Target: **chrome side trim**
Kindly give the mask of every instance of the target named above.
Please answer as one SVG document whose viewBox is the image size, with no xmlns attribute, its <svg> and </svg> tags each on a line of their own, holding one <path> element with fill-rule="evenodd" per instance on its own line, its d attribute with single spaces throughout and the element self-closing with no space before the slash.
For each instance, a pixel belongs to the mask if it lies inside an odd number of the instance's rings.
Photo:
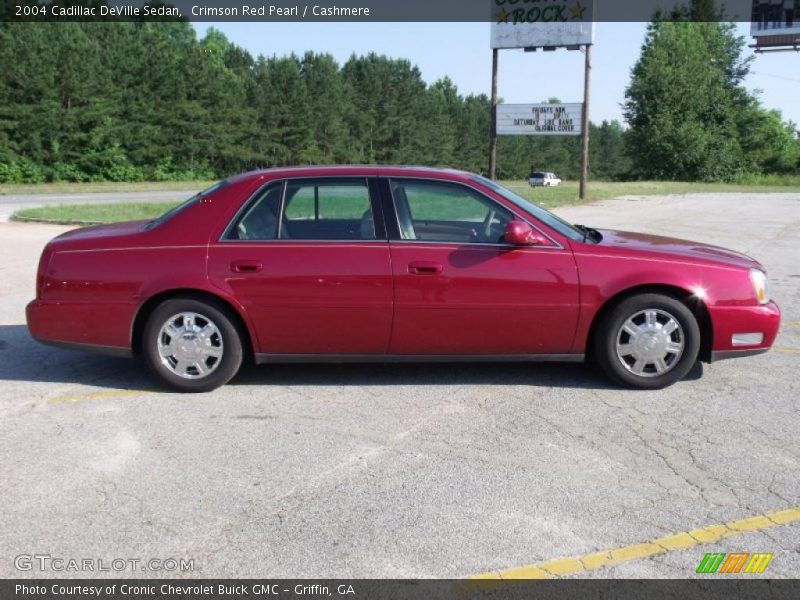
<svg viewBox="0 0 800 600">
<path fill-rule="evenodd" d="M 391 240 L 390 243 L 394 245 L 418 245 L 423 246 L 427 245 L 436 246 L 452 246 L 457 249 L 462 248 L 482 247 L 497 248 L 503 248 L 517 251 L 521 250 L 548 251 L 563 251 L 567 249 L 562 246 L 546 246 L 524 245 L 517 245 L 501 243 L 466 242 L 462 243 L 449 241 L 404 240 L 403 240 Z"/>
<path fill-rule="evenodd" d="M 404 355 L 392 354 L 285 354 L 255 353 L 255 364 L 276 363 L 406 363 L 451 362 L 455 363 L 462 362 L 584 362 L 585 354 L 533 354 L 511 355 L 435 355 L 413 354 Z"/>
</svg>

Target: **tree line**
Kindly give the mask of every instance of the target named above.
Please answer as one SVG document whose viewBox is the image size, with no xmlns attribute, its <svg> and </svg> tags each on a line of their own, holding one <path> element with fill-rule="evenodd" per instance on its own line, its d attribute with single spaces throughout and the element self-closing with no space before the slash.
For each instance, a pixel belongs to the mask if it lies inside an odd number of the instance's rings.
<svg viewBox="0 0 800 600">
<path fill-rule="evenodd" d="M 0 23 L 0 182 L 181 180 L 212 179 L 254 168 L 287 165 L 342 163 L 414 164 L 451 167 L 486 173 L 490 122 L 490 100 L 486 95 L 462 94 L 448 77 L 428 85 L 412 63 L 375 54 L 352 56 L 341 66 L 330 54 L 255 57 L 212 29 L 200 40 L 188 22 Z M 593 179 L 658 178 L 727 179 L 744 172 L 796 172 L 800 150 L 791 125 L 763 107 L 742 86 L 741 42 L 717 23 L 693 24 L 720 28 L 718 38 L 703 30 L 665 29 L 663 23 L 652 24 L 624 106 L 630 128 L 615 121 L 591 125 L 590 168 Z M 525 178 L 532 169 L 552 171 L 569 180 L 579 174 L 579 137 L 517 136 L 499 138 L 498 178 Z M 690 45 L 699 57 L 685 65 L 674 66 L 677 49 Z M 677 84 L 690 72 L 697 90 L 689 94 Z M 703 155 L 720 159 L 719 167 L 701 166 Z"/>
</svg>

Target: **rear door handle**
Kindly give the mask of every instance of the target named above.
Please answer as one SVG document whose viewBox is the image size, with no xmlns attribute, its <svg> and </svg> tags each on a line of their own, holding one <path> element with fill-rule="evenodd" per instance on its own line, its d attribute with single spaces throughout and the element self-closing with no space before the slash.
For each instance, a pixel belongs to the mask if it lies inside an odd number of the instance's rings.
<svg viewBox="0 0 800 600">
<path fill-rule="evenodd" d="M 408 272 L 412 274 L 425 275 L 434 275 L 441 274 L 443 269 L 442 265 L 439 263 L 427 261 L 415 261 L 408 264 Z"/>
<path fill-rule="evenodd" d="M 230 264 L 230 268 L 232 272 L 237 273 L 256 273 L 262 271 L 262 263 L 252 260 L 243 260 L 239 261 L 235 261 Z"/>
</svg>

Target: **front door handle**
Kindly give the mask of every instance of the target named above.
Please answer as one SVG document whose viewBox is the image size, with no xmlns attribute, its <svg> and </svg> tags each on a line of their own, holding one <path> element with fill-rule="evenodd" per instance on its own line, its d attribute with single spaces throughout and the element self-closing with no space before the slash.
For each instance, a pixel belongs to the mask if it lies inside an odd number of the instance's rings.
<svg viewBox="0 0 800 600">
<path fill-rule="evenodd" d="M 415 261 L 408 264 L 408 272 L 412 274 L 425 275 L 437 275 L 442 273 L 443 268 L 441 264 L 439 263 L 427 261 Z"/>
<path fill-rule="evenodd" d="M 230 264 L 230 268 L 232 272 L 237 273 L 256 273 L 262 271 L 262 263 L 252 260 L 243 260 L 239 261 L 235 261 Z"/>
</svg>

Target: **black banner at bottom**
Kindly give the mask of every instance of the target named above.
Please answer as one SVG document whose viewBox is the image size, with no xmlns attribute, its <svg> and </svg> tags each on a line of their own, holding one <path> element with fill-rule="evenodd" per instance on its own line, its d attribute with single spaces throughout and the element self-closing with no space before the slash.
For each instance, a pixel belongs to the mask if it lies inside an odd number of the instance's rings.
<svg viewBox="0 0 800 600">
<path fill-rule="evenodd" d="M 64 579 L 0 580 L 0 600 L 278 600 L 319 600 L 324 598 L 381 600 L 466 600 L 470 598 L 513 599 L 533 598 L 565 600 L 590 598 L 607 599 L 675 599 L 698 598 L 713 600 L 751 599 L 755 600 L 800 598 L 800 580 L 736 579 L 702 578 L 690 580 L 452 580 L 343 579 L 339 580 L 233 579 L 173 579 L 167 580 L 145 579 Z"/>
</svg>

